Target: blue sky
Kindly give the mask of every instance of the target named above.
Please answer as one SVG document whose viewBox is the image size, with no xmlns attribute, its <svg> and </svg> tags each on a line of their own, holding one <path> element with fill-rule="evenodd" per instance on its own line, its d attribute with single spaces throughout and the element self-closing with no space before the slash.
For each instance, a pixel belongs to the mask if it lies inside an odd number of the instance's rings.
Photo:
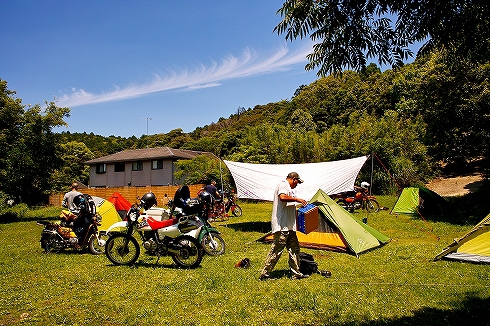
<svg viewBox="0 0 490 326">
<path fill-rule="evenodd" d="M 70 126 L 55 131 L 86 132 L 106 136 L 113 135 L 126 137 L 169 132 L 177 127 L 189 132 L 235 113 L 239 107 L 252 108 L 256 105 L 290 99 L 298 87 L 316 80 L 316 71 L 305 72 L 306 56 L 312 48 L 309 40 L 289 42 L 272 30 L 282 19 L 276 12 L 282 5 L 282 0 L 170 1 L 131 1 L 1 0 L 0 29 L 2 33 L 0 69 L 0 78 L 8 82 L 8 89 L 17 91 L 17 96 L 25 106 L 56 100 L 58 105 L 71 107 L 71 115 L 66 121 Z"/>
</svg>

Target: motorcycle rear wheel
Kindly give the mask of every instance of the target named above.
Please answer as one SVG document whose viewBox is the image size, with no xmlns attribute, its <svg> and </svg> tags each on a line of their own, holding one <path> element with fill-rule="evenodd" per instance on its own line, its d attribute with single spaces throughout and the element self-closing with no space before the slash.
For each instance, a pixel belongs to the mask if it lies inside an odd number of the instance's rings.
<svg viewBox="0 0 490 326">
<path fill-rule="evenodd" d="M 118 265 L 130 265 L 134 264 L 137 260 L 140 254 L 140 248 L 138 242 L 131 236 L 124 234 L 113 234 L 107 241 L 105 247 L 105 253 L 107 257 L 113 264 Z"/>
<path fill-rule="evenodd" d="M 95 255 L 99 255 L 104 253 L 105 251 L 105 246 L 100 246 L 95 235 L 92 235 L 89 240 L 88 245 L 90 252 Z M 110 237 L 110 233 L 102 232 L 102 230 L 99 234 L 99 239 L 103 240 L 107 242 L 108 238 Z"/>
<path fill-rule="evenodd" d="M 63 246 L 59 245 L 55 235 L 51 235 L 47 236 L 42 236 L 41 241 L 40 239 L 41 247 L 41 248 L 45 250 L 45 253 L 55 252 L 59 252 L 63 251 Z"/>
<path fill-rule="evenodd" d="M 232 206 L 232 214 L 236 217 L 241 217 L 242 215 L 242 210 L 240 206 L 235 204 L 235 205 Z"/>
<path fill-rule="evenodd" d="M 206 233 L 203 237 L 201 241 L 201 244 L 205 253 L 212 256 L 216 256 L 221 255 L 225 253 L 225 243 L 222 237 L 218 233 L 214 232 L 209 232 L 211 233 Z"/>
<path fill-rule="evenodd" d="M 45 241 L 42 241 L 41 247 L 45 250 L 46 253 L 55 252 L 60 252 L 64 249 L 59 247 L 55 238 L 52 238 Z"/>
<path fill-rule="evenodd" d="M 380 209 L 379 203 L 376 200 L 372 199 L 368 199 L 365 203 L 365 208 L 369 214 L 370 213 L 378 212 Z"/>
<path fill-rule="evenodd" d="M 198 267 L 201 263 L 203 258 L 204 252 L 202 247 L 196 239 L 190 236 L 184 235 L 185 236 L 180 236 L 173 240 L 174 244 L 177 246 L 181 246 L 179 254 L 173 253 L 171 254 L 172 260 L 176 263 L 178 267 L 188 269 L 193 269 Z"/>
</svg>

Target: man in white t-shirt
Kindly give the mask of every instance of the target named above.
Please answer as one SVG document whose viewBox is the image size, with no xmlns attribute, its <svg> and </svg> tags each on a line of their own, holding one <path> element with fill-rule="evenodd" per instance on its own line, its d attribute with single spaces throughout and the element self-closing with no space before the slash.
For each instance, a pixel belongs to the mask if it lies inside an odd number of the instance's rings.
<svg viewBox="0 0 490 326">
<path fill-rule="evenodd" d="M 297 185 L 303 183 L 303 181 L 296 172 L 292 172 L 287 175 L 286 179 L 281 181 L 275 188 L 271 225 L 274 240 L 267 257 L 259 279 L 264 280 L 270 278 L 270 273 L 274 268 L 280 257 L 284 248 L 288 248 L 289 258 L 289 264 L 293 279 L 300 279 L 308 277 L 299 271 L 299 256 L 300 248 L 296 232 L 296 204 L 300 203 L 304 206 L 308 203 L 303 199 L 295 197 L 295 189 Z"/>
<path fill-rule="evenodd" d="M 78 191 L 78 183 L 74 182 L 71 187 L 71 191 L 67 192 L 64 196 L 63 200 L 62 201 L 62 207 L 68 208 L 71 212 L 76 214 L 80 211 L 78 211 L 78 207 L 73 202 L 75 197 L 82 194 L 82 193 Z"/>
</svg>

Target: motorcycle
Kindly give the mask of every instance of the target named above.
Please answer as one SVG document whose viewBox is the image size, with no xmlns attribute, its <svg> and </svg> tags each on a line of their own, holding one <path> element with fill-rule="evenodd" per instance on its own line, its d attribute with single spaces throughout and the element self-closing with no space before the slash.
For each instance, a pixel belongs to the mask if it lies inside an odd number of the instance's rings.
<svg viewBox="0 0 490 326">
<path fill-rule="evenodd" d="M 126 229 L 126 231 L 114 233 L 110 236 L 105 245 L 105 253 L 108 259 L 115 265 L 133 265 L 137 260 L 140 254 L 140 246 L 133 235 L 134 230 L 140 237 L 144 248 L 149 253 L 158 256 L 157 263 L 161 256 L 170 256 L 178 267 L 194 269 L 200 265 L 203 258 L 203 249 L 199 242 L 193 237 L 186 234 L 190 231 L 202 228 L 202 222 L 194 215 L 184 215 L 179 218 L 170 218 L 166 220 L 159 221 L 149 215 L 143 214 L 144 210 L 147 210 L 156 204 L 156 196 L 152 193 L 147 193 L 140 200 L 140 204 L 134 204 L 129 210 L 127 214 L 127 220 L 115 223 L 109 227 L 108 232 L 117 229 Z M 199 210 L 200 204 L 198 201 L 189 201 L 185 204 L 193 210 Z"/>
<path fill-rule="evenodd" d="M 236 217 L 238 217 L 242 216 L 242 209 L 236 202 L 236 194 L 233 192 L 229 190 L 223 192 L 223 196 L 226 200 L 225 207 L 225 213 L 228 213 L 231 209 L 232 214 Z"/>
<path fill-rule="evenodd" d="M 66 249 L 70 249 L 81 250 L 88 247 L 92 254 L 97 255 L 104 253 L 104 247 L 109 234 L 97 231 L 102 217 L 96 213 L 95 205 L 90 195 L 82 195 L 75 197 L 74 202 L 80 211 L 76 214 L 63 210 L 60 215 L 61 221 L 57 223 L 45 221 L 37 221 L 37 225 L 45 226 L 41 233 L 41 237 L 40 241 L 41 247 L 46 253 L 51 252 L 60 252 Z"/>
<path fill-rule="evenodd" d="M 212 199 L 207 192 L 200 192 L 199 197 L 202 207 L 197 216 L 200 220 L 203 226 L 199 229 L 193 230 L 187 233 L 197 239 L 203 248 L 204 252 L 209 255 L 214 256 L 225 254 L 225 242 L 219 231 L 210 224 L 208 220 L 210 215 L 210 203 L 212 203 Z M 167 204 L 170 208 L 169 215 L 179 218 L 186 214 L 184 212 L 185 204 L 185 200 L 182 201 L 182 198 L 188 198 L 190 194 L 188 186 L 182 186 L 176 193 L 177 203 L 169 199 Z"/>
<path fill-rule="evenodd" d="M 240 217 L 242 214 L 242 210 L 240 206 L 236 202 L 236 198 L 235 194 L 228 190 L 227 191 L 221 192 L 222 198 L 214 199 L 208 214 L 208 218 L 212 221 L 217 219 L 226 220 L 229 216 L 230 210 L 234 217 Z M 203 190 L 197 193 L 199 195 Z"/>
<path fill-rule="evenodd" d="M 380 210 L 380 206 L 377 201 L 375 196 L 369 195 L 369 189 L 368 191 L 369 184 L 363 182 L 360 187 L 354 186 L 354 191 L 349 191 L 334 195 L 333 197 L 337 199 L 336 202 L 342 207 L 352 213 L 357 209 L 361 209 L 365 210 L 369 213 L 377 212 Z"/>
</svg>

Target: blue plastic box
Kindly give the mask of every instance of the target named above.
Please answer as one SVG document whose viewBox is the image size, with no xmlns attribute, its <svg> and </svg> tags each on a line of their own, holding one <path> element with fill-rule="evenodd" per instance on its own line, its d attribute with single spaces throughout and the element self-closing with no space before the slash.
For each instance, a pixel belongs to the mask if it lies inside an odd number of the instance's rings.
<svg viewBox="0 0 490 326">
<path fill-rule="evenodd" d="M 306 206 L 302 207 L 297 210 L 297 230 L 303 233 L 307 234 L 317 229 L 318 227 L 318 207 L 312 204 L 307 204 Z"/>
</svg>

